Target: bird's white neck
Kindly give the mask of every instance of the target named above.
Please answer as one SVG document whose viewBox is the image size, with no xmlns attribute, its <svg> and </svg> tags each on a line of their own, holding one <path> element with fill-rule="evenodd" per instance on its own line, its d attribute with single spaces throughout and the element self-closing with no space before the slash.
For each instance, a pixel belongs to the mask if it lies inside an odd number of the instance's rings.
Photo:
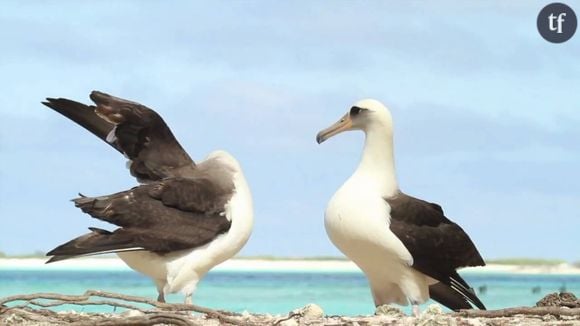
<svg viewBox="0 0 580 326">
<path fill-rule="evenodd" d="M 376 188 L 384 197 L 389 197 L 395 194 L 398 190 L 398 185 L 396 177 L 393 150 L 393 141 L 392 132 L 388 131 L 385 127 L 380 124 L 374 124 L 365 130 L 365 143 L 361 160 L 352 178 L 360 179 Z"/>
</svg>

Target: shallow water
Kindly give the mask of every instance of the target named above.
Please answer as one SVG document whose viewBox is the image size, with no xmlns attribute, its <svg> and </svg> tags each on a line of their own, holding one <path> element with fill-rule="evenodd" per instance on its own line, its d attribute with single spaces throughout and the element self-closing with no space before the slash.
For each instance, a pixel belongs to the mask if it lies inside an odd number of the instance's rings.
<svg viewBox="0 0 580 326">
<path fill-rule="evenodd" d="M 195 304 L 213 308 L 241 312 L 283 314 L 309 303 L 318 303 L 328 315 L 365 315 L 374 313 L 374 307 L 366 280 L 362 274 L 357 272 L 237 272 L 215 271 L 208 274 L 200 283 L 194 297 Z M 18 294 L 27 294 L 39 292 L 55 292 L 63 294 L 81 294 L 88 289 L 102 290 L 156 298 L 157 294 L 153 283 L 147 278 L 132 271 L 77 270 L 73 271 L 59 270 L 0 270 L 0 297 Z M 469 272 L 462 275 L 477 291 L 481 285 L 487 287 L 486 293 L 478 293 L 479 297 L 489 309 L 533 305 L 546 294 L 558 291 L 563 286 L 578 296 L 580 292 L 580 276 L 550 275 L 495 274 Z M 79 311 L 112 311 L 111 307 L 73 307 Z M 179 293 L 168 297 L 169 302 L 181 302 L 183 298 Z M 540 287 L 539 293 L 532 293 L 533 287 Z M 405 311 L 411 311 L 406 306 Z"/>
</svg>

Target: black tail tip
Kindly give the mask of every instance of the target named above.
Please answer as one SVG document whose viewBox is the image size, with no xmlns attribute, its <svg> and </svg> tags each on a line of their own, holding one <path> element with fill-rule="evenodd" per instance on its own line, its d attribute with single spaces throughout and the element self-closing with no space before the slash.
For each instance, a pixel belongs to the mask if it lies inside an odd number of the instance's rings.
<svg viewBox="0 0 580 326">
<path fill-rule="evenodd" d="M 51 263 L 55 261 L 55 257 L 58 257 L 56 256 L 51 252 L 53 251 L 49 252 L 44 256 L 46 256 L 50 258 L 46 261 L 45 260 L 45 264 L 47 264 Z"/>
<path fill-rule="evenodd" d="M 45 263 L 46 264 L 50 264 L 64 259 L 59 256 L 53 256 L 49 258 Z"/>
</svg>

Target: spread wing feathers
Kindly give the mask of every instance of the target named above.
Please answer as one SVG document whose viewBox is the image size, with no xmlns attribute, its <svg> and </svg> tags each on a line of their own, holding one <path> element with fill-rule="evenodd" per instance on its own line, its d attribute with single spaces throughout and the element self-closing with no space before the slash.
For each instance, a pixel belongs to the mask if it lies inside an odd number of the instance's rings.
<svg viewBox="0 0 580 326">
<path fill-rule="evenodd" d="M 194 169 L 195 164 L 176 139 L 161 117 L 154 111 L 138 103 L 114 97 L 94 90 L 89 97 L 97 106 L 88 106 L 71 100 L 48 98 L 44 104 L 79 124 L 112 146 L 130 159 L 130 173 L 141 181 L 154 181 L 169 177 L 184 176 L 190 175 Z"/>
<path fill-rule="evenodd" d="M 484 261 L 469 237 L 462 228 L 445 217 L 443 211 L 439 205 L 427 202 L 407 195 L 402 192 L 393 197 L 386 199 L 391 208 L 390 229 L 403 243 L 413 257 L 413 268 L 439 281 L 459 294 L 466 300 L 472 303 L 481 309 L 486 309 L 468 284 L 457 274 L 456 269 L 461 267 L 472 266 L 481 266 L 485 265 Z"/>
<path fill-rule="evenodd" d="M 179 250 L 195 248 L 208 243 L 221 234 L 230 230 L 231 222 L 226 216 L 225 207 L 233 193 L 233 188 L 211 186 L 211 181 L 202 178 L 194 179 L 171 178 L 158 182 L 139 186 L 127 191 L 100 197 L 88 197 L 82 196 L 73 200 L 76 206 L 93 217 L 121 227 L 112 232 L 91 227 L 91 232 L 68 242 L 49 252 L 47 256 L 55 256 L 49 262 L 71 258 L 81 255 L 97 254 L 133 250 L 145 250 L 161 254 Z"/>
<path fill-rule="evenodd" d="M 42 104 L 58 112 L 86 129 L 110 145 L 117 150 L 122 153 L 122 150 L 114 143 L 108 142 L 105 140 L 114 128 L 114 124 L 110 123 L 98 116 L 95 112 L 96 106 L 90 106 L 70 100 L 61 98 L 56 99 L 52 98 L 48 98 Z"/>
</svg>

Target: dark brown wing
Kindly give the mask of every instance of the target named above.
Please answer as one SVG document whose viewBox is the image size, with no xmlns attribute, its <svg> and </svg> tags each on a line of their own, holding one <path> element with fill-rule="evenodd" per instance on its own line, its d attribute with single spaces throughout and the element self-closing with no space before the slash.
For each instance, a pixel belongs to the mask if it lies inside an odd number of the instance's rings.
<svg viewBox="0 0 580 326">
<path fill-rule="evenodd" d="M 61 98 L 56 99 L 52 98 L 48 98 L 43 104 L 56 111 L 83 127 L 110 145 L 117 150 L 122 153 L 122 150 L 113 143 L 105 141 L 107 137 L 114 128 L 114 125 L 99 117 L 95 112 L 96 107 L 87 105 L 67 99 Z"/>
<path fill-rule="evenodd" d="M 472 266 L 481 266 L 485 265 L 484 261 L 469 237 L 462 228 L 445 217 L 443 211 L 439 205 L 431 203 L 400 193 L 393 197 L 386 199 L 391 208 L 390 229 L 403 243 L 413 257 L 413 268 L 437 280 L 456 291 L 481 309 L 486 309 L 466 282 L 457 274 L 456 269 L 461 267 Z"/>
<path fill-rule="evenodd" d="M 108 95 L 94 90 L 90 96 L 96 106 L 89 106 L 66 99 L 58 99 L 48 98 L 44 104 L 74 121 L 108 143 L 131 160 L 130 173 L 141 181 L 155 181 L 170 177 L 187 176 L 191 174 L 195 166 L 189 155 L 185 152 L 161 117 L 154 111 L 140 104 Z"/>
<path fill-rule="evenodd" d="M 103 197 L 81 197 L 74 200 L 76 206 L 93 217 L 121 227 L 112 232 L 92 228 L 91 232 L 68 242 L 50 251 L 47 255 L 54 256 L 49 262 L 72 258 L 76 256 L 133 250 L 146 250 L 160 254 L 198 247 L 208 243 L 221 234 L 229 230 L 231 223 L 225 215 L 225 206 L 233 194 L 233 187 L 215 186 L 209 179 L 199 178 L 188 179 L 170 178 L 162 181 L 136 187 L 130 190 Z"/>
</svg>

